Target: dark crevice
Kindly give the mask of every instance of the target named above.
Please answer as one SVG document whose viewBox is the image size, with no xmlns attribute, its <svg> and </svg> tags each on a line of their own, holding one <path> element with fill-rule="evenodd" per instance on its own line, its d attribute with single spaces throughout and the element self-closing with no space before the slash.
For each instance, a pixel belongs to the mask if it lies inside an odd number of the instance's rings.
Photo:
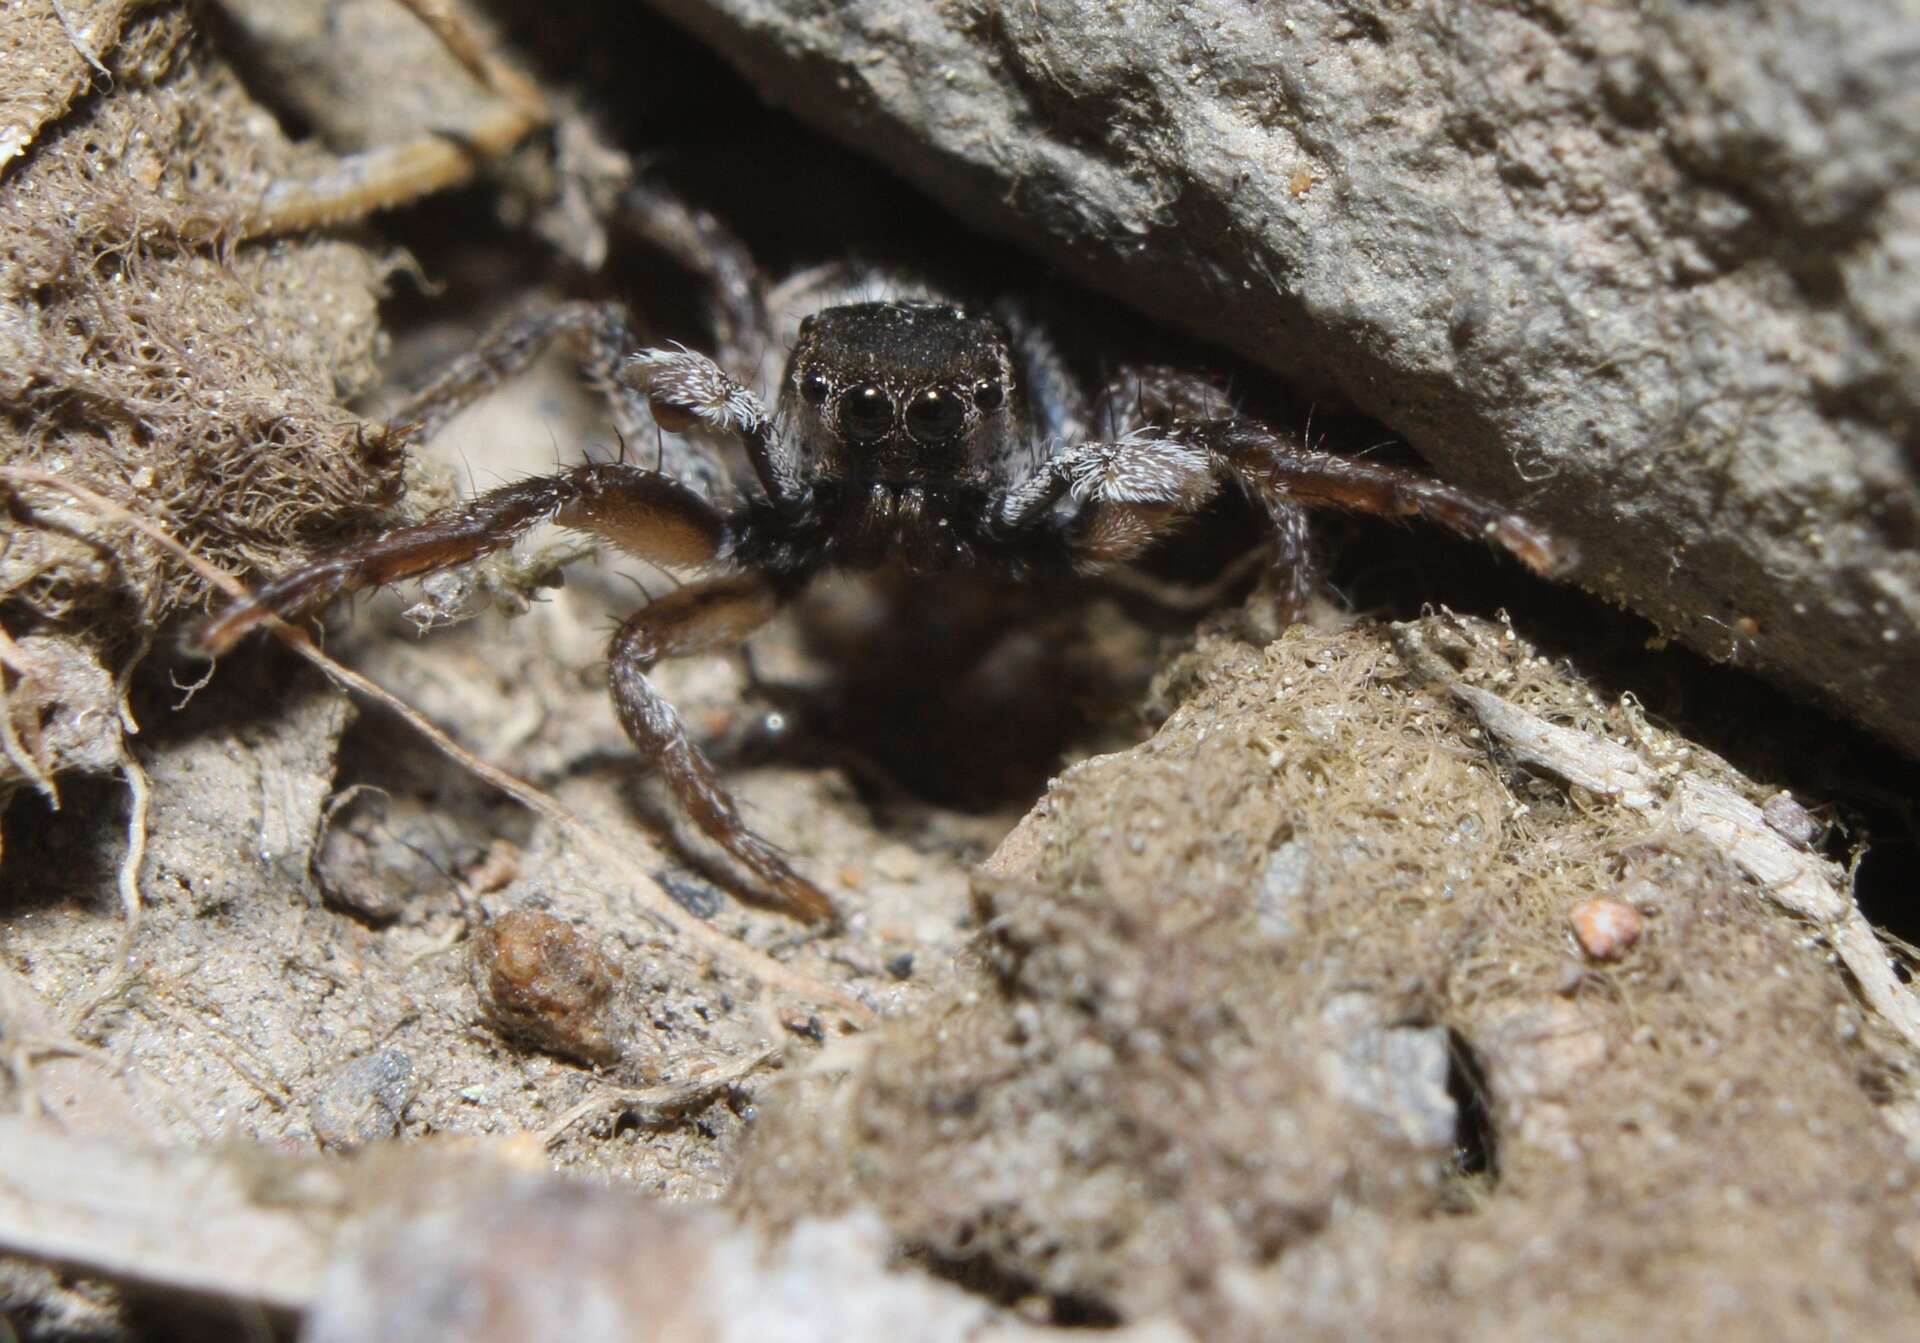
<svg viewBox="0 0 1920 1343">
<path fill-rule="evenodd" d="M 1476 1051 L 1458 1031 L 1449 1030 L 1449 1049 L 1448 1092 L 1456 1107 L 1453 1171 L 1457 1176 L 1493 1183 L 1499 1179 L 1498 1139 L 1491 1111 L 1491 1099 L 1484 1070 Z"/>
<path fill-rule="evenodd" d="M 1042 1306 L 1042 1313 L 1036 1322 L 1064 1328 L 1112 1329 L 1124 1322 L 1113 1307 L 1095 1297 L 1074 1293 L 1043 1293 L 1031 1278 L 1012 1271 L 983 1254 L 959 1256 L 937 1254 L 925 1248 L 908 1250 L 906 1258 L 934 1276 L 1007 1310 L 1017 1310 L 1031 1319 L 1034 1305 Z"/>
</svg>

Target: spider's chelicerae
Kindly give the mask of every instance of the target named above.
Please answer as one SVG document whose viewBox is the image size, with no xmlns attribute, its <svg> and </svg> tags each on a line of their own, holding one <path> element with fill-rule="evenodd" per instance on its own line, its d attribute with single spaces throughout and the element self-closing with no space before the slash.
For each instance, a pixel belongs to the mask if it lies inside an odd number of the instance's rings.
<svg viewBox="0 0 1920 1343">
<path fill-rule="evenodd" d="M 1245 490 L 1272 520 L 1282 616 L 1297 615 L 1310 588 L 1305 513 L 1314 506 L 1422 518 L 1505 548 L 1537 572 L 1562 572 L 1571 553 L 1535 525 L 1489 500 L 1406 470 L 1316 450 L 1292 434 L 1233 413 L 1219 387 L 1192 373 L 1159 367 L 1127 368 L 1091 396 L 1069 376 L 1043 331 L 1010 306 L 971 309 L 914 288 L 814 271 L 779 287 L 762 287 L 742 247 L 705 215 L 638 188 L 628 205 L 644 232 L 701 268 L 714 287 L 719 360 L 681 348 L 640 348 L 620 307 L 579 302 L 509 324 L 429 387 L 405 413 L 427 433 L 562 334 L 584 342 L 588 373 L 605 391 L 623 436 L 643 442 L 666 433 L 657 465 L 597 462 L 495 488 L 460 507 L 322 555 L 222 614 L 202 634 L 216 654 L 270 616 L 299 617 L 336 595 L 430 573 L 503 549 L 543 522 L 592 533 L 644 560 L 704 576 L 647 605 L 621 625 L 610 648 L 610 692 L 627 735 L 664 776 L 692 820 L 794 910 L 809 919 L 831 917 L 830 900 L 749 827 L 679 717 L 646 676 L 656 659 L 729 646 L 743 640 L 823 570 L 898 563 L 919 572 L 974 570 L 1015 578 L 1050 567 L 1094 573 L 1124 564 L 1230 486 Z M 778 377 L 772 413 L 746 383 Z M 784 367 L 759 371 L 767 352 L 785 351 Z"/>
</svg>

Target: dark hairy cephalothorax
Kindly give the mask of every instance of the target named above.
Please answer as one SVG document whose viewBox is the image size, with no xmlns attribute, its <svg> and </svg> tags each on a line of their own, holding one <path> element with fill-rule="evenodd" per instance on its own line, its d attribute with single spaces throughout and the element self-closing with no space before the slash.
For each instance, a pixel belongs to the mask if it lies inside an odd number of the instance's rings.
<svg viewBox="0 0 1920 1343">
<path fill-rule="evenodd" d="M 657 694 L 646 674 L 657 659 L 730 646 L 746 638 L 823 570 L 899 564 L 918 572 L 979 571 L 1011 579 L 1062 567 L 1090 574 L 1124 565 L 1227 488 L 1243 489 L 1271 519 L 1277 600 L 1284 620 L 1300 615 L 1311 586 L 1305 514 L 1316 506 L 1427 520 L 1500 546 L 1540 573 L 1563 572 L 1571 552 L 1521 516 L 1483 498 L 1407 470 L 1314 449 L 1300 436 L 1237 414 L 1217 385 L 1194 373 L 1163 367 L 1126 368 L 1091 393 L 1072 379 L 1044 331 L 1009 303 L 982 310 L 948 302 L 913 284 L 822 269 L 767 287 L 742 247 L 712 218 L 653 188 L 634 187 L 624 206 L 630 225 L 700 271 L 712 286 L 718 360 L 679 347 L 642 349 L 621 306 L 574 302 L 508 323 L 416 397 L 401 417 L 427 434 L 562 335 L 582 344 L 587 375 L 604 390 L 623 438 L 666 434 L 656 466 L 602 461 L 504 485 L 453 509 L 321 555 L 220 615 L 200 632 L 203 645 L 216 654 L 270 617 L 300 617 L 335 596 L 459 565 L 508 546 L 544 522 L 587 531 L 644 560 L 702 575 L 627 618 L 610 647 L 610 690 L 625 732 L 664 776 L 692 820 L 787 906 L 808 920 L 832 917 L 832 902 L 748 826 L 672 707 Z M 772 412 L 744 383 L 757 376 L 779 379 Z M 761 364 L 778 350 L 790 350 L 778 372 Z"/>
</svg>

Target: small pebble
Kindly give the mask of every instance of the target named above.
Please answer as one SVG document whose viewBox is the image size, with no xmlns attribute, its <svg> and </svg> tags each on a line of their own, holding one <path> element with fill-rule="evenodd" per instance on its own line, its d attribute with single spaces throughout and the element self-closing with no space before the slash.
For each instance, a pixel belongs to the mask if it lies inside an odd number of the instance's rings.
<svg viewBox="0 0 1920 1343">
<path fill-rule="evenodd" d="M 818 1016 L 796 1010 L 782 1011 L 781 1023 L 787 1031 L 819 1043 L 825 1040 L 825 1029 Z"/>
<path fill-rule="evenodd" d="M 615 996 L 621 977 L 618 968 L 591 941 L 562 919 L 536 911 L 513 910 L 492 921 L 475 940 L 473 976 L 482 1017 L 502 1034 L 538 1049 L 595 1064 L 613 1063 L 621 1054 L 614 1017 Z"/>
<path fill-rule="evenodd" d="M 677 904 L 700 919 L 712 919 L 726 903 L 723 894 L 712 884 L 681 870 L 663 869 L 654 873 L 655 878 Z"/>
<path fill-rule="evenodd" d="M 1783 791 L 1770 796 L 1762 805 L 1761 812 L 1767 825 L 1794 846 L 1803 849 L 1810 849 L 1819 836 L 1820 826 L 1816 818 L 1787 792 Z"/>
<path fill-rule="evenodd" d="M 400 1049 L 388 1048 L 350 1060 L 336 1069 L 309 1102 L 309 1116 L 316 1138 L 328 1149 L 346 1150 L 396 1136 L 413 1095 L 413 1066 L 410 1056 Z"/>
<path fill-rule="evenodd" d="M 395 845 L 381 833 L 377 819 L 358 817 L 332 824 L 323 837 L 314 861 L 314 873 L 324 897 L 332 904 L 378 924 L 398 918 L 408 900 L 420 893 L 420 884 L 409 870 L 411 852 L 394 853 Z"/>
<path fill-rule="evenodd" d="M 1632 905 L 1610 897 L 1597 897 L 1578 903 L 1569 912 L 1569 920 L 1578 941 L 1588 956 L 1596 960 L 1618 960 L 1639 939 L 1643 926 L 1642 917 Z"/>
<path fill-rule="evenodd" d="M 519 847 L 506 839 L 494 839 L 482 856 L 463 869 L 462 877 L 473 892 L 481 895 L 494 894 L 518 878 L 520 852 Z"/>
</svg>

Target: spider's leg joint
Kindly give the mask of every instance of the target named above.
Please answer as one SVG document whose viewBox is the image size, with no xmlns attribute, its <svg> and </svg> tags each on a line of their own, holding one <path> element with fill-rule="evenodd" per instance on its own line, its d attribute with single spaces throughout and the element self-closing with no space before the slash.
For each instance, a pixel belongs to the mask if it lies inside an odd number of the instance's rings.
<svg viewBox="0 0 1920 1343">
<path fill-rule="evenodd" d="M 699 424 L 720 432 L 738 434 L 755 432 L 767 418 L 756 398 L 705 356 L 681 348 L 669 349 L 653 348 L 631 355 L 621 373 L 625 381 L 646 394 L 657 424 L 668 432 L 685 432 Z"/>
</svg>

